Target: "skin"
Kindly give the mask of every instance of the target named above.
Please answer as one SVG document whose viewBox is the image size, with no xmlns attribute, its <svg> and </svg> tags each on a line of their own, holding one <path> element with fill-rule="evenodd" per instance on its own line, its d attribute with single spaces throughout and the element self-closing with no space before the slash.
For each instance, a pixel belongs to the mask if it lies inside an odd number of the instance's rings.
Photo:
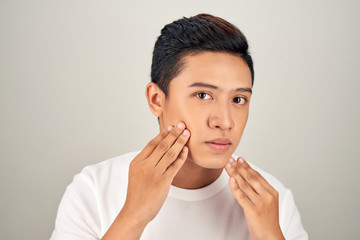
<svg viewBox="0 0 360 240">
<path fill-rule="evenodd" d="M 213 53 L 209 52 L 185 58 L 186 63 L 182 72 L 170 82 L 169 87 L 168 98 L 162 99 L 164 102 L 162 112 L 153 112 L 159 116 L 161 129 L 178 121 L 183 121 L 192 134 L 188 144 L 190 150 L 188 159 L 174 180 L 173 185 L 183 188 L 200 188 L 214 181 L 221 173 L 223 168 L 226 164 L 239 143 L 248 118 L 251 93 L 246 91 L 235 91 L 239 88 L 250 89 L 252 87 L 250 70 L 243 59 L 226 53 Z M 231 143 L 229 150 L 224 153 L 212 151 L 206 143 L 207 142 L 219 138 L 227 138 Z M 206 84 L 211 86 L 202 86 L 199 84 Z M 240 101 L 240 105 L 233 100 Z"/>
<path fill-rule="evenodd" d="M 284 239 L 279 225 L 278 206 L 278 194 L 264 178 L 247 164 L 244 158 L 239 158 L 237 162 L 231 157 L 240 141 L 248 118 L 252 84 L 250 71 L 246 63 L 241 57 L 221 52 L 203 52 L 198 54 L 185 57 L 185 66 L 178 76 L 171 80 L 167 98 L 156 84 L 150 82 L 145 89 L 150 111 L 159 118 L 160 128 L 160 134 L 153 139 L 130 164 L 128 191 L 125 203 L 119 214 L 105 235 L 102 239 L 139 239 L 147 224 L 154 219 L 165 201 L 171 185 L 188 189 L 195 189 L 208 185 L 217 179 L 225 167 L 229 177 L 229 183 L 234 197 L 244 210 L 250 233 L 253 239 Z M 223 147 L 216 139 L 226 140 L 227 146 L 220 151 L 217 147 Z"/>
</svg>

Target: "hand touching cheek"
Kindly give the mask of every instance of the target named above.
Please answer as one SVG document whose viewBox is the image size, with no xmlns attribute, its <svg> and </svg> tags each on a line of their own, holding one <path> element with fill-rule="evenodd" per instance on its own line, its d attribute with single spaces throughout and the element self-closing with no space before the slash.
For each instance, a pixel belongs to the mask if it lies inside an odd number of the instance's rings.
<svg viewBox="0 0 360 240">
<path fill-rule="evenodd" d="M 254 240 L 267 239 L 285 239 L 281 231 L 279 223 L 279 214 L 278 193 L 258 172 L 251 168 L 247 162 L 241 157 L 236 162 L 232 157 L 225 168 L 230 177 L 229 182 L 233 194 L 238 203 L 242 206 L 248 225 L 249 230 L 251 235 Z"/>
<path fill-rule="evenodd" d="M 129 179 L 126 199 L 125 204 L 112 224 L 102 239 L 139 239 L 148 223 L 154 219 L 160 210 L 167 197 L 171 184 L 174 178 L 187 159 L 188 149 L 185 145 L 190 137 L 190 132 L 186 128 L 185 124 L 181 122 L 176 127 L 170 126 L 149 142 L 147 146 L 132 160 L 129 169 Z"/>
</svg>

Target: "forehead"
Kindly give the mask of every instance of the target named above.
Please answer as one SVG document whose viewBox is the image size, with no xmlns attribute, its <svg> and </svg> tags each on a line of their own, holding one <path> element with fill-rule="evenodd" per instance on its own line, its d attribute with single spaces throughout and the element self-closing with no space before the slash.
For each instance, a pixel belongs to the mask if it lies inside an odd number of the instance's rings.
<svg viewBox="0 0 360 240">
<path fill-rule="evenodd" d="M 182 70 L 175 78 L 170 81 L 169 90 L 170 92 L 174 87 L 178 91 L 196 82 L 200 82 L 217 86 L 220 89 L 229 90 L 241 87 L 246 88 L 252 88 L 251 72 L 245 60 L 239 56 L 223 52 L 203 52 L 198 54 L 185 56 L 183 59 L 184 63 Z"/>
</svg>

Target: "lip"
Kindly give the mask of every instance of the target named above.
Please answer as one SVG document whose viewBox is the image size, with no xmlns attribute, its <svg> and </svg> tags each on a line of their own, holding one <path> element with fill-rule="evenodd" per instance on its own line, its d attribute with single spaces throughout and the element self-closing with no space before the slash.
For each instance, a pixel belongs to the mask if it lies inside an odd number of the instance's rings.
<svg viewBox="0 0 360 240">
<path fill-rule="evenodd" d="M 217 152 L 222 153 L 223 153 L 229 150 L 232 143 L 231 142 L 231 141 L 225 138 L 218 138 L 216 139 L 215 139 L 208 141 L 205 142 L 211 149 Z"/>
</svg>

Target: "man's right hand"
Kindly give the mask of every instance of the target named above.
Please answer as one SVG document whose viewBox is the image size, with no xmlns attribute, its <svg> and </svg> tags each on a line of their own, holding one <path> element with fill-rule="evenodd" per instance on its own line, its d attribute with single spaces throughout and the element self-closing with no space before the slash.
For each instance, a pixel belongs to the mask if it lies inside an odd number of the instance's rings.
<svg viewBox="0 0 360 240">
<path fill-rule="evenodd" d="M 185 145 L 189 138 L 190 132 L 185 129 L 185 124 L 181 122 L 174 128 L 171 126 L 149 142 L 145 148 L 140 152 L 130 164 L 128 188 L 126 201 L 124 205 L 124 210 L 128 211 L 133 216 L 146 223 L 150 222 L 156 216 L 163 204 L 167 196 L 173 179 L 187 158 L 188 150 Z"/>
<path fill-rule="evenodd" d="M 181 122 L 175 127 L 171 126 L 162 132 L 148 143 L 146 147 L 132 160 L 129 170 L 129 177 L 126 201 L 121 211 L 103 238 L 104 239 L 113 239 L 126 236 L 126 239 L 138 239 L 141 235 L 143 230 L 148 223 L 153 220 L 161 208 L 167 197 L 172 181 L 187 158 L 188 154 L 188 149 L 185 145 L 190 137 L 190 133 L 186 128 L 185 124 Z"/>
</svg>

